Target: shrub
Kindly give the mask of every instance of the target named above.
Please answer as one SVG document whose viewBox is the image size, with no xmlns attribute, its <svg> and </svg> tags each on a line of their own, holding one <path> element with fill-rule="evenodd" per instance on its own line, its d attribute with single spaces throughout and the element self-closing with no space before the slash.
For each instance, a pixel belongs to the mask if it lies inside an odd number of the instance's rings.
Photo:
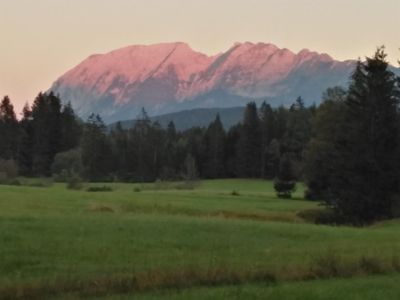
<svg viewBox="0 0 400 300">
<path fill-rule="evenodd" d="M 55 180 L 61 182 L 67 182 L 69 179 L 77 174 L 79 177 L 82 173 L 83 168 L 80 150 L 74 149 L 64 152 L 58 153 L 55 157 L 54 161 L 52 165 L 52 172 Z"/>
<path fill-rule="evenodd" d="M 289 155 L 288 154 L 284 154 L 281 159 L 279 167 L 279 171 L 276 178 L 274 182 L 274 187 L 276 191 L 278 197 L 280 198 L 291 199 L 292 194 L 295 190 L 296 185 L 294 172 L 293 168 L 293 164 Z"/>
<path fill-rule="evenodd" d="M 232 197 L 233 196 L 240 196 L 240 193 L 238 191 L 234 190 L 231 192 Z"/>
<path fill-rule="evenodd" d="M 338 219 L 333 210 L 328 208 L 315 208 L 313 209 L 309 209 L 301 211 L 296 215 L 298 216 L 309 223 L 322 224 L 329 224 L 333 225 L 338 223 Z"/>
<path fill-rule="evenodd" d="M 67 189 L 78 190 L 82 189 L 83 187 L 83 181 L 81 177 L 77 174 L 73 174 L 69 176 L 68 175 L 67 182 Z"/>
<path fill-rule="evenodd" d="M 18 167 L 15 161 L 13 160 L 6 160 L 0 159 L 0 184 L 9 184 L 13 182 L 15 182 L 16 178 L 18 175 Z"/>
<path fill-rule="evenodd" d="M 86 190 L 89 192 L 109 192 L 113 191 L 113 188 L 109 186 L 92 186 L 94 187 L 90 187 Z"/>
<path fill-rule="evenodd" d="M 32 187 L 38 187 L 42 188 L 49 187 L 53 185 L 53 180 L 52 178 L 42 177 L 41 178 L 37 178 L 27 179 L 24 180 L 23 185 L 24 185 Z"/>
<path fill-rule="evenodd" d="M 141 188 L 139 187 L 135 187 L 133 191 L 136 192 L 141 192 Z"/>
<path fill-rule="evenodd" d="M 360 259 L 359 264 L 360 268 L 367 274 L 378 274 L 383 273 L 385 272 L 385 268 L 383 262 L 378 259 L 379 258 L 373 257 L 362 256 Z"/>
<path fill-rule="evenodd" d="M 296 183 L 293 181 L 282 181 L 278 179 L 274 181 L 274 187 L 276 191 L 278 197 L 284 199 L 291 199 L 292 197 L 292 192 L 296 191 L 295 190 Z"/>
<path fill-rule="evenodd" d="M 314 275 L 318 278 L 324 278 L 337 277 L 343 273 L 343 269 L 342 267 L 343 263 L 342 258 L 335 253 L 333 252 L 329 252 L 324 255 L 317 256 L 315 259 L 314 263 L 311 267 L 311 270 Z"/>
</svg>

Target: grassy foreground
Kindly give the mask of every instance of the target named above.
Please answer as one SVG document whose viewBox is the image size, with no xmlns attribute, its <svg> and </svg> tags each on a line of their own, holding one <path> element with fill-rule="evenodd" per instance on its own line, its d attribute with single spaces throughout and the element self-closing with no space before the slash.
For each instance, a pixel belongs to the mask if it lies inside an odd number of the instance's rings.
<svg viewBox="0 0 400 300">
<path fill-rule="evenodd" d="M 175 185 L 162 183 L 145 185 L 111 184 L 113 192 L 68 191 L 62 183 L 48 187 L 22 187 L 0 186 L 0 299 L 73 299 L 90 296 L 96 299 L 129 299 L 134 294 L 137 299 L 224 299 L 228 298 L 247 299 L 260 299 L 267 295 L 269 299 L 343 299 L 343 293 L 347 290 L 346 299 L 375 299 L 380 292 L 384 300 L 400 293 L 400 288 L 393 285 L 388 292 L 386 287 L 399 276 L 390 274 L 400 270 L 400 262 L 397 256 L 400 249 L 399 222 L 393 221 L 366 228 L 333 227 L 308 224 L 298 216 L 298 212 L 319 207 L 315 203 L 301 200 L 303 187 L 299 188 L 294 200 L 276 199 L 271 182 L 242 180 L 203 181 L 193 190 L 176 189 Z M 382 277 L 364 277 L 373 274 L 388 274 Z M 321 278 L 342 278 L 348 279 L 317 280 Z"/>
</svg>

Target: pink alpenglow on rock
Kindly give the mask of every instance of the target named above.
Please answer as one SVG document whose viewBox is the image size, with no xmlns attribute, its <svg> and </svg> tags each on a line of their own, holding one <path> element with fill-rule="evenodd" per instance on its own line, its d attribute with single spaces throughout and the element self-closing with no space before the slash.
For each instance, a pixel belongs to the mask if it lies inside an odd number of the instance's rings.
<svg viewBox="0 0 400 300">
<path fill-rule="evenodd" d="M 295 53 L 287 49 L 281 49 L 274 45 L 262 43 L 237 43 L 225 52 L 214 56 L 209 56 L 193 50 L 186 43 L 178 43 L 165 43 L 145 46 L 141 45 L 127 47 L 104 54 L 91 56 L 59 78 L 50 89 L 59 94 L 64 102 L 70 102 L 80 115 L 84 117 L 93 112 L 100 113 L 107 122 L 134 118 L 143 106 L 150 114 L 159 114 L 200 107 L 224 107 L 243 106 L 249 101 L 266 101 L 273 105 L 288 105 L 301 95 L 307 103 L 318 103 L 324 90 L 330 86 L 345 85 L 354 65 L 354 61 L 336 61 L 328 55 L 305 50 Z"/>
</svg>

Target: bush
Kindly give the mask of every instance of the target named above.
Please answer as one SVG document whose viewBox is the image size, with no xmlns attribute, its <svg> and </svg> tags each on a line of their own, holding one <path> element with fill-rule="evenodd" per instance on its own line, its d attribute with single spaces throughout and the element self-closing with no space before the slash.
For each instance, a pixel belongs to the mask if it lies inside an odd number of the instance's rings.
<svg viewBox="0 0 400 300">
<path fill-rule="evenodd" d="M 53 185 L 53 179 L 51 178 L 41 177 L 43 178 L 36 178 L 32 180 L 30 180 L 23 185 L 26 185 L 32 187 L 49 187 Z"/>
<path fill-rule="evenodd" d="M 309 209 L 301 211 L 297 214 L 297 216 L 310 223 L 321 224 L 326 224 L 333 225 L 338 224 L 338 218 L 333 210 L 329 208 L 315 208 L 313 209 Z"/>
<path fill-rule="evenodd" d="M 109 192 L 113 191 L 113 188 L 108 186 L 92 186 L 94 187 L 90 187 L 86 190 L 89 192 Z"/>
<path fill-rule="evenodd" d="M 141 192 L 141 188 L 139 187 L 135 187 L 133 191 L 136 192 Z"/>
<path fill-rule="evenodd" d="M 18 176 L 18 167 L 15 161 L 13 160 L 6 160 L 0 159 L 0 184 L 11 184 L 16 181 L 16 177 Z"/>
<path fill-rule="evenodd" d="M 77 174 L 73 174 L 67 178 L 67 189 L 75 190 L 79 190 L 83 188 L 83 181 L 81 177 Z"/>
<path fill-rule="evenodd" d="M 83 168 L 80 150 L 74 149 L 64 152 L 58 153 L 55 157 L 54 161 L 52 165 L 52 170 L 53 176 L 56 181 L 63 182 L 68 182 L 69 178 L 78 175 L 79 177 L 82 173 Z"/>
<path fill-rule="evenodd" d="M 274 187 L 276 191 L 278 197 L 284 199 L 291 199 L 292 195 L 292 194 L 295 190 L 296 184 L 296 182 L 292 181 L 287 181 L 275 180 L 274 185 Z"/>
<path fill-rule="evenodd" d="M 240 196 L 240 193 L 238 191 L 234 190 L 231 192 L 232 197 L 233 196 Z"/>
<path fill-rule="evenodd" d="M 293 168 L 293 164 L 291 158 L 289 154 L 284 154 L 281 158 L 279 167 L 279 171 L 276 178 L 274 183 L 274 187 L 279 198 L 289 199 L 293 196 L 291 195 L 295 190 L 296 185 L 294 172 Z"/>
</svg>

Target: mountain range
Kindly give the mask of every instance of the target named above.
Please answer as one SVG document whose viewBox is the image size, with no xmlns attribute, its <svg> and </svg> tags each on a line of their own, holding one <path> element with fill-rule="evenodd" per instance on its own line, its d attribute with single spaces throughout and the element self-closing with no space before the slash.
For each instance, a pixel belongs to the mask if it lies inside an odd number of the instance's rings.
<svg viewBox="0 0 400 300">
<path fill-rule="evenodd" d="M 265 101 L 273 106 L 288 105 L 301 95 L 307 104 L 318 103 L 324 90 L 330 87 L 339 85 L 346 86 L 350 75 L 354 67 L 355 60 L 338 61 L 326 54 L 322 54 L 305 49 L 297 53 L 270 44 L 245 42 L 235 44 L 225 52 L 211 56 L 195 51 L 184 43 L 167 43 L 144 46 L 140 45 L 126 47 L 104 54 L 92 55 L 56 80 L 50 89 L 61 97 L 64 102 L 70 102 L 79 115 L 84 118 L 92 113 L 99 113 L 107 123 L 123 120 L 134 119 L 139 113 L 143 106 L 150 115 L 159 115 L 197 108 L 222 108 L 243 106 L 250 101 L 260 102 Z"/>
</svg>

